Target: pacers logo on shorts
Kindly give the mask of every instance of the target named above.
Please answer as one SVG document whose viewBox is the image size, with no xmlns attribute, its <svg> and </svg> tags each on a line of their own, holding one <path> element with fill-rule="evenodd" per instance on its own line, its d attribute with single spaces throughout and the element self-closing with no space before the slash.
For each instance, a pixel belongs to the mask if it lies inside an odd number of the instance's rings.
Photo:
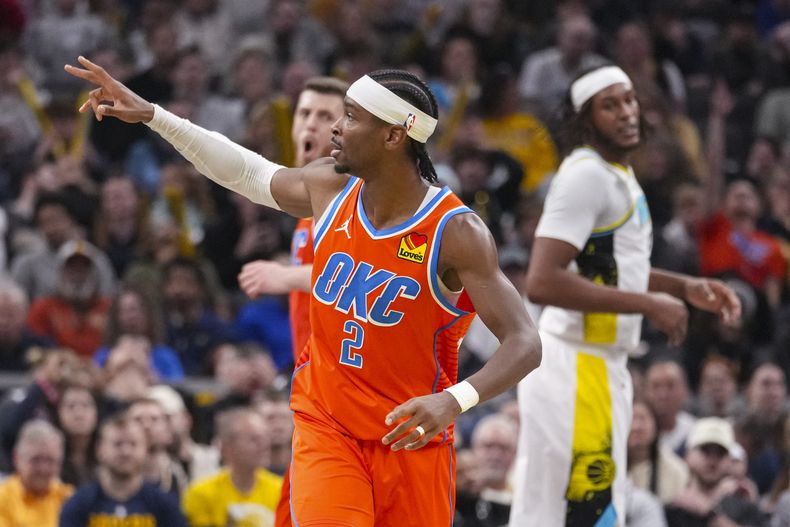
<svg viewBox="0 0 790 527">
<path fill-rule="evenodd" d="M 413 232 L 401 238 L 400 244 L 397 255 L 399 258 L 417 263 L 423 263 L 427 249 L 428 243 L 428 239 L 426 235 Z"/>
</svg>

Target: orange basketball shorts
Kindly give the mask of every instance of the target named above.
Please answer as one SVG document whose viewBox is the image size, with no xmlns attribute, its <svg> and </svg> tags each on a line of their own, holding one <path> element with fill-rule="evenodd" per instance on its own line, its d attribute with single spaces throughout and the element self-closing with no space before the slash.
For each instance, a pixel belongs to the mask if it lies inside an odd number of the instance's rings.
<svg viewBox="0 0 790 527">
<path fill-rule="evenodd" d="M 325 424 L 303 415 L 294 415 L 295 428 L 291 469 L 291 517 L 294 527 L 436 527 L 452 525 L 455 502 L 455 453 L 452 444 L 431 444 L 416 451 L 392 451 L 378 440 L 362 441 L 345 435 Z"/>
</svg>

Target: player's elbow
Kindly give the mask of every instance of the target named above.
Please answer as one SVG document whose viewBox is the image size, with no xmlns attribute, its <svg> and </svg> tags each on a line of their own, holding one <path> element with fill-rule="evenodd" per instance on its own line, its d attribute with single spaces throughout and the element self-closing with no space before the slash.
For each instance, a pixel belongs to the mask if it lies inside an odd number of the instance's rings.
<svg viewBox="0 0 790 527">
<path fill-rule="evenodd" d="M 533 272 L 528 272 L 527 276 L 526 287 L 527 296 L 531 302 L 540 305 L 547 305 L 551 304 L 551 288 L 550 286 L 551 280 L 541 273 Z"/>
<path fill-rule="evenodd" d="M 531 327 L 523 333 L 520 339 L 521 341 L 518 347 L 521 356 L 519 362 L 521 366 L 520 370 L 522 371 L 524 376 L 539 367 L 542 361 L 542 344 L 537 328 Z"/>
</svg>

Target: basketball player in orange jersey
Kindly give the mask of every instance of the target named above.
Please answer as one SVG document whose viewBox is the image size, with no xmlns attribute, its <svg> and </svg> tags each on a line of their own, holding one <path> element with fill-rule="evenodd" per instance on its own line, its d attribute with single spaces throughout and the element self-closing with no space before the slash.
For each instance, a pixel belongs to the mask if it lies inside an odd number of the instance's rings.
<svg viewBox="0 0 790 527">
<path fill-rule="evenodd" d="M 431 185 L 437 178 L 424 144 L 436 127 L 437 105 L 428 87 L 411 73 L 395 70 L 376 71 L 354 82 L 345 95 L 345 115 L 333 125 L 333 159 L 323 159 L 297 169 L 287 169 L 143 100 L 90 61 L 80 57 L 81 68 L 66 66 L 67 72 L 98 85 L 81 109 L 92 108 L 98 119 L 111 115 L 127 122 L 144 122 L 170 142 L 206 176 L 258 202 L 299 217 L 316 217 L 310 314 L 312 334 L 294 374 L 291 405 L 296 419 L 291 477 L 292 524 L 303 527 L 322 526 L 369 527 L 447 525 L 453 523 L 454 491 L 453 421 L 458 414 L 505 391 L 541 363 L 540 340 L 517 292 L 498 267 L 494 240 L 484 224 L 449 191 Z M 457 383 L 457 351 L 472 315 L 471 306 L 502 343 L 486 365 L 467 379 Z"/>
<path fill-rule="evenodd" d="M 240 287 L 251 299 L 266 294 L 280 294 L 289 293 L 289 317 L 292 335 L 293 356 L 296 363 L 307 343 L 310 332 L 309 312 L 310 286 L 313 258 L 313 218 L 299 218 L 292 239 L 291 265 L 284 265 L 278 262 L 260 260 L 246 264 L 239 276 Z M 344 111 L 343 99 L 349 84 L 338 79 L 327 77 L 315 77 L 307 81 L 299 97 L 294 113 L 291 137 L 295 147 L 297 166 L 303 166 L 322 157 L 328 157 L 331 151 L 331 127 Z M 290 517 L 290 474 L 286 472 L 283 483 L 282 496 L 276 510 L 275 527 L 288 527 L 292 525 Z"/>
<path fill-rule="evenodd" d="M 291 326 L 294 361 L 297 361 L 307 342 L 310 330 L 308 305 L 313 258 L 313 218 L 299 218 L 292 238 L 291 265 L 284 265 L 278 262 L 259 260 L 245 264 L 239 276 L 239 286 L 251 299 L 266 294 L 289 294 L 289 317 Z M 331 127 L 343 113 L 343 99 L 349 84 L 331 77 L 315 77 L 307 81 L 299 97 L 294 113 L 291 136 L 296 152 L 296 165 L 301 167 L 322 157 L 328 157 L 331 151 Z"/>
</svg>

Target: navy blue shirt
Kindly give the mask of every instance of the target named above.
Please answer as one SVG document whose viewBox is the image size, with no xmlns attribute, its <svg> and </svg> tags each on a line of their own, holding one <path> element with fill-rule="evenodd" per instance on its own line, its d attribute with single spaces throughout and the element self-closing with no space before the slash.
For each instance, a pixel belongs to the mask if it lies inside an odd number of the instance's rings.
<svg viewBox="0 0 790 527">
<path fill-rule="evenodd" d="M 179 503 L 175 497 L 164 492 L 154 484 L 144 483 L 139 492 L 124 502 L 119 501 L 106 495 L 96 480 L 79 488 L 73 496 L 65 502 L 60 514 L 59 527 L 187 527 L 187 522 L 180 510 Z"/>
</svg>

